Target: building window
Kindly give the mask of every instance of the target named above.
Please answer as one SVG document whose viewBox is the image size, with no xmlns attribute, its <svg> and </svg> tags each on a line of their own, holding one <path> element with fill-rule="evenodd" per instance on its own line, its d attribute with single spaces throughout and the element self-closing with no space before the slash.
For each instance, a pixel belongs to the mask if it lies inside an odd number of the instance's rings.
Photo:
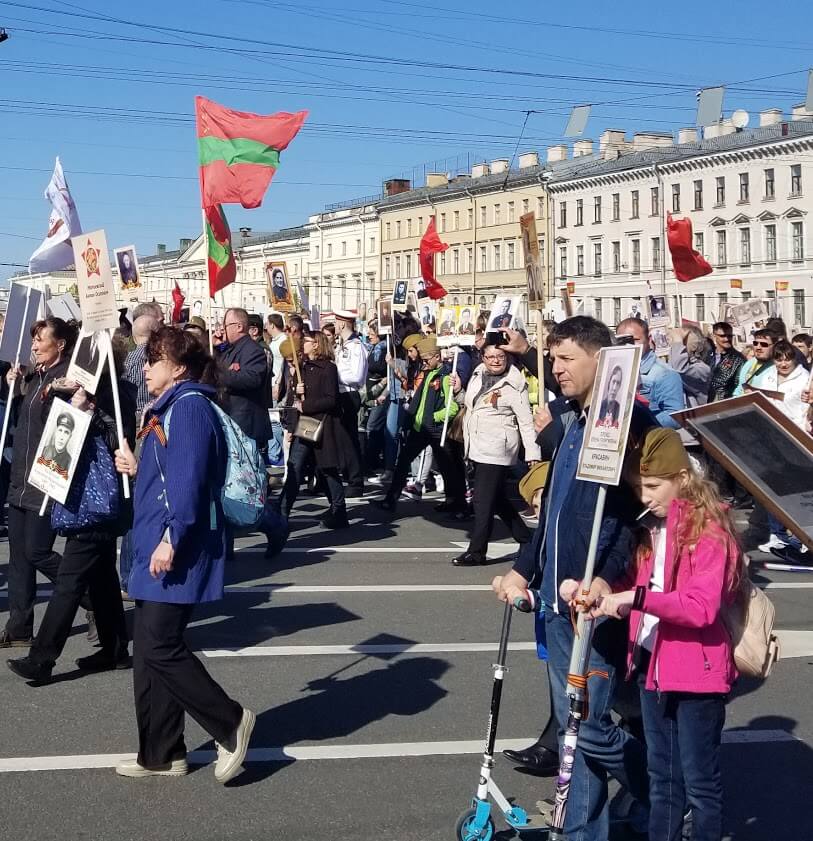
<svg viewBox="0 0 813 841">
<path fill-rule="evenodd" d="M 341 256 L 347 256 L 347 242 L 342 240 L 341 245 Z"/>
<path fill-rule="evenodd" d="M 515 269 L 515 243 L 510 241 L 507 245 L 507 269 Z"/>
<path fill-rule="evenodd" d="M 440 259 L 439 274 L 444 275 L 447 273 L 446 264 L 446 252 L 441 252 Z"/>
<path fill-rule="evenodd" d="M 530 200 L 526 198 L 527 199 L 523 199 L 522 206 L 523 215 L 528 213 L 529 212 L 530 204 Z"/>
<path fill-rule="evenodd" d="M 546 261 L 545 241 L 544 236 L 540 236 L 538 241 L 539 243 L 539 250 L 540 264 L 545 267 Z"/>
<path fill-rule="evenodd" d="M 803 228 L 802 222 L 792 222 L 792 258 L 794 262 L 802 261 L 804 257 Z"/>
<path fill-rule="evenodd" d="M 576 274 L 578 276 L 582 276 L 584 273 L 584 245 L 576 245 L 576 259 L 577 257 Z"/>
<path fill-rule="evenodd" d="M 639 218 L 639 193 L 638 189 L 631 192 L 631 218 Z"/>
<path fill-rule="evenodd" d="M 700 255 L 704 255 L 704 232 L 696 232 L 694 235 L 694 248 Z"/>
<path fill-rule="evenodd" d="M 702 294 L 695 294 L 695 312 L 697 321 L 705 321 L 706 319 L 705 296 Z"/>
<path fill-rule="evenodd" d="M 460 224 L 460 211 L 454 211 L 453 216 L 453 230 L 459 230 Z"/>
<path fill-rule="evenodd" d="M 739 203 L 747 203 L 749 200 L 749 173 L 740 173 L 739 178 Z"/>
<path fill-rule="evenodd" d="M 536 218 L 540 219 L 543 217 L 544 205 L 544 201 L 542 197 L 537 198 Z"/>
<path fill-rule="evenodd" d="M 454 274 L 460 274 L 460 256 L 459 249 L 455 248 L 452 253 L 453 271 Z"/>
<path fill-rule="evenodd" d="M 384 270 L 385 280 L 389 280 L 392 279 L 391 274 L 391 262 L 390 257 L 384 257 Z"/>
<path fill-rule="evenodd" d="M 346 301 L 346 279 L 342 278 L 340 281 L 340 306 L 343 310 L 347 306 Z"/>
<path fill-rule="evenodd" d="M 567 275 L 567 247 L 563 245 L 560 249 L 560 279 L 564 280 Z"/>
<path fill-rule="evenodd" d="M 660 270 L 661 266 L 660 243 L 660 237 L 655 237 L 651 239 L 652 259 L 652 267 L 654 271 Z"/>
<path fill-rule="evenodd" d="M 773 168 L 765 169 L 764 171 L 765 182 L 764 197 L 766 199 L 771 199 L 775 198 L 775 177 Z"/>
<path fill-rule="evenodd" d="M 487 227 L 487 209 L 484 205 L 480 209 L 480 227 Z"/>
<path fill-rule="evenodd" d="M 501 248 L 500 244 L 495 244 L 493 247 L 493 270 L 498 271 L 502 269 L 501 262 Z"/>
<path fill-rule="evenodd" d="M 620 221 L 620 194 L 615 192 L 612 196 L 612 221 Z"/>
<path fill-rule="evenodd" d="M 467 262 L 466 266 L 468 271 L 474 271 L 474 266 L 473 247 L 467 247 L 466 252 L 466 256 Z"/>
<path fill-rule="evenodd" d="M 602 219 L 602 205 L 601 196 L 594 196 L 594 223 L 601 223 Z"/>
<path fill-rule="evenodd" d="M 410 218 L 408 219 L 407 220 L 407 235 L 408 237 L 412 236 L 412 219 Z"/>
<path fill-rule="evenodd" d="M 777 250 L 776 225 L 772 225 L 765 226 L 765 259 L 767 263 L 775 263 L 777 258 Z"/>
<path fill-rule="evenodd" d="M 467 208 L 467 229 L 472 229 L 474 222 L 474 213 L 473 208 Z"/>
<path fill-rule="evenodd" d="M 621 272 L 621 245 L 620 241 L 614 241 L 612 244 L 612 271 L 617 274 Z"/>
<path fill-rule="evenodd" d="M 515 221 L 515 202 L 509 201 L 507 207 L 507 221 L 510 223 Z"/>
<path fill-rule="evenodd" d="M 446 228 L 446 214 L 441 212 L 440 216 L 439 229 L 440 232 L 445 232 Z"/>
<path fill-rule="evenodd" d="M 603 318 L 603 303 L 602 298 L 598 297 L 594 299 L 594 314 L 596 319 L 602 322 Z"/>
<path fill-rule="evenodd" d="M 583 199 L 576 199 L 576 218 L 575 225 L 579 226 L 583 225 Z"/>
<path fill-rule="evenodd" d="M 797 164 L 795 165 L 791 165 L 791 195 L 795 197 L 802 195 L 802 177 L 801 164 Z"/>
<path fill-rule="evenodd" d="M 327 282 L 324 288 L 325 307 L 329 312 L 332 308 L 332 287 L 329 278 L 326 278 Z"/>
<path fill-rule="evenodd" d="M 320 247 L 318 244 L 314 246 L 314 259 L 318 261 L 320 256 Z"/>
<path fill-rule="evenodd" d="M 487 272 L 487 251 L 486 246 L 480 246 L 480 272 Z"/>
<path fill-rule="evenodd" d="M 561 202 L 559 206 L 560 214 L 560 228 L 567 228 L 567 207 L 566 202 Z"/>
<path fill-rule="evenodd" d="M 401 263 L 400 256 L 395 256 L 394 263 L 395 279 L 401 279 Z"/>
<path fill-rule="evenodd" d="M 498 203 L 494 205 L 494 209 L 493 214 L 494 224 L 497 225 L 501 224 L 501 205 Z"/>
<path fill-rule="evenodd" d="M 752 292 L 743 290 L 741 293 L 741 298 L 744 302 L 745 301 L 749 300 L 751 297 L 751 293 Z"/>
<path fill-rule="evenodd" d="M 718 302 L 718 306 L 717 317 L 720 318 L 722 317 L 724 307 L 728 300 L 728 292 L 720 292 L 717 294 Z"/>
<path fill-rule="evenodd" d="M 727 262 L 727 242 L 726 231 L 717 231 L 717 266 L 726 266 Z"/>
<path fill-rule="evenodd" d="M 703 210 L 703 180 L 694 180 L 694 210 Z"/>
<path fill-rule="evenodd" d="M 411 255 L 407 253 L 404 258 L 405 272 L 405 277 L 409 278 L 412 276 Z"/>
<path fill-rule="evenodd" d="M 401 229 L 402 227 L 400 219 L 396 222 L 396 226 L 395 230 L 396 234 L 396 239 L 400 239 L 402 234 L 401 233 Z"/>
<path fill-rule="evenodd" d="M 659 187 L 652 187 L 650 191 L 651 193 L 651 208 L 650 213 L 652 216 L 656 216 L 660 214 L 659 199 Z"/>
<path fill-rule="evenodd" d="M 634 239 L 631 241 L 632 259 L 632 271 L 639 274 L 641 266 L 641 256 L 640 239 Z"/>
<path fill-rule="evenodd" d="M 602 243 L 594 243 L 594 252 L 593 256 L 594 274 L 597 278 L 602 275 Z"/>
<path fill-rule="evenodd" d="M 724 206 L 725 202 L 725 176 L 718 176 L 716 179 L 716 206 L 719 207 Z"/>
<path fill-rule="evenodd" d="M 387 222 L 385 226 L 385 239 L 390 241 L 391 237 L 391 223 Z"/>
<path fill-rule="evenodd" d="M 356 243 L 356 255 L 361 255 L 362 251 L 362 240 L 357 238 Z"/>
<path fill-rule="evenodd" d="M 806 324 L 805 291 L 804 289 L 794 289 L 793 292 L 794 314 L 794 324 L 802 326 Z"/>
<path fill-rule="evenodd" d="M 742 266 L 749 266 L 751 263 L 751 232 L 749 228 L 740 229 L 740 262 Z"/>
<path fill-rule="evenodd" d="M 672 212 L 680 212 L 681 206 L 680 208 L 681 189 L 679 184 L 672 184 Z"/>
<path fill-rule="evenodd" d="M 327 249 L 326 256 L 328 259 L 332 258 L 332 243 L 328 243 L 327 245 Z"/>
<path fill-rule="evenodd" d="M 376 241 L 374 236 L 369 237 L 369 253 L 375 253 Z"/>
<path fill-rule="evenodd" d="M 613 300 L 613 326 L 617 326 L 621 320 L 621 298 L 615 297 Z"/>
<path fill-rule="evenodd" d="M 418 231 L 419 236 L 424 229 L 423 226 L 423 217 L 419 215 L 417 224 L 418 230 Z"/>
</svg>

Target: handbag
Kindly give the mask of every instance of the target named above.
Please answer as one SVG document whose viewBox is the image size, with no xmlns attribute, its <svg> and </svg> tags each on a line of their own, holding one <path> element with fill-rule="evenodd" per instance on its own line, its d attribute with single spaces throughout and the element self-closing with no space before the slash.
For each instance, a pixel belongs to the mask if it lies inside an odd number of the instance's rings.
<svg viewBox="0 0 813 841">
<path fill-rule="evenodd" d="M 465 406 L 461 406 L 458 412 L 451 421 L 447 433 L 447 438 L 454 441 L 462 443 L 464 442 L 464 424 L 466 412 L 467 410 Z"/>
<path fill-rule="evenodd" d="M 731 638 L 735 665 L 740 674 L 751 677 L 766 678 L 780 655 L 779 642 L 773 630 L 775 617 L 775 608 L 764 592 L 749 580 L 747 566 L 743 571 L 744 579 L 734 604 L 722 606 L 721 618 Z"/>
<path fill-rule="evenodd" d="M 118 476 L 108 447 L 100 435 L 89 435 L 83 447 L 65 503 L 54 502 L 51 514 L 51 526 L 59 535 L 64 536 L 88 529 L 118 518 L 121 508 Z"/>
<path fill-rule="evenodd" d="M 292 435 L 315 444 L 319 442 L 321 438 L 324 424 L 324 418 L 320 419 L 307 415 L 300 414 L 297 421 Z"/>
</svg>

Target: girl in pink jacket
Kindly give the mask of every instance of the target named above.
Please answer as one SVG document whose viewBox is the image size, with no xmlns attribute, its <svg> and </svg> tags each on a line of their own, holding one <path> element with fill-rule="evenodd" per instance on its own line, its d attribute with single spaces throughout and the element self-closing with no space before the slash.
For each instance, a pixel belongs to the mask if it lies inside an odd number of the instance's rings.
<svg viewBox="0 0 813 841">
<path fill-rule="evenodd" d="M 628 677 L 635 675 L 639 684 L 650 779 L 650 809 L 649 836 L 652 841 L 679 841 L 687 803 L 693 813 L 692 841 L 720 841 L 722 834 L 722 791 L 719 754 L 726 699 L 736 675 L 731 642 L 720 615 L 721 605 L 733 601 L 741 580 L 742 556 L 728 510 L 721 504 L 716 488 L 692 469 L 677 431 L 657 427 L 649 431 L 628 464 L 628 478 L 648 510 L 648 525 L 637 551 L 634 589 L 603 596 L 593 614 L 629 619 Z"/>
</svg>

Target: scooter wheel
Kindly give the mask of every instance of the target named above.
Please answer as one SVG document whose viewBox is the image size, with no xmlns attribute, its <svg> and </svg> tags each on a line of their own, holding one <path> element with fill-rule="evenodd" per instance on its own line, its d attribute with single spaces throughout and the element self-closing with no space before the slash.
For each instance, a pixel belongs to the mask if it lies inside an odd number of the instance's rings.
<svg viewBox="0 0 813 841">
<path fill-rule="evenodd" d="M 479 832 L 473 828 L 476 812 L 474 808 L 464 811 L 459 817 L 456 825 L 455 838 L 459 841 L 490 841 L 494 837 L 495 827 L 490 817 L 486 824 Z"/>
</svg>

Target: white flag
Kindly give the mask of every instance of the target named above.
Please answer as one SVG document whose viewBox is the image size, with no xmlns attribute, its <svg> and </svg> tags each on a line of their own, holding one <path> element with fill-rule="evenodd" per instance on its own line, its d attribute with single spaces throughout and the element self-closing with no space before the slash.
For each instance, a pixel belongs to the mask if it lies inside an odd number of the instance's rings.
<svg viewBox="0 0 813 841">
<path fill-rule="evenodd" d="M 49 219 L 48 232 L 45 239 L 32 255 L 29 262 L 29 273 L 64 270 L 74 263 L 74 255 L 70 238 L 82 233 L 79 217 L 65 178 L 59 157 L 57 157 L 53 174 L 44 195 L 51 204 L 52 209 Z"/>
</svg>

